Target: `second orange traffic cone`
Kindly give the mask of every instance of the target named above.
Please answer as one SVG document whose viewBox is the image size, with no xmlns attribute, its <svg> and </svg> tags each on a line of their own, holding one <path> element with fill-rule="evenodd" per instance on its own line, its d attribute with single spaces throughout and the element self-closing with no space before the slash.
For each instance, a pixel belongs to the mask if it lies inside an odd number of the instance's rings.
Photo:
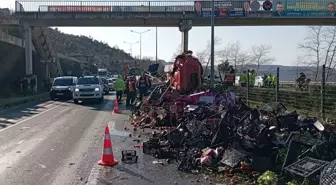
<svg viewBox="0 0 336 185">
<path fill-rule="evenodd" d="M 113 151 L 112 148 L 112 144 L 110 136 L 110 134 L 109 130 L 108 125 L 106 125 L 105 130 L 104 144 L 102 158 L 99 162 L 98 160 L 98 164 L 104 166 L 113 166 L 117 164 L 118 162 L 114 157 Z"/>
<path fill-rule="evenodd" d="M 119 106 L 118 98 L 117 97 L 114 104 L 114 108 L 113 112 L 119 114 L 120 113 Z"/>
</svg>

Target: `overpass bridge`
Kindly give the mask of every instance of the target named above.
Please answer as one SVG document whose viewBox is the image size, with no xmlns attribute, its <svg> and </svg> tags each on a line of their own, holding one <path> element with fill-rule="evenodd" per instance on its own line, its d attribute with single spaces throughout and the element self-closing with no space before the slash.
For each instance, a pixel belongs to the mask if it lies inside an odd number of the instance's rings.
<svg viewBox="0 0 336 185">
<path fill-rule="evenodd" d="M 188 50 L 188 32 L 195 26 L 210 26 L 211 21 L 212 1 L 67 1 L 63 0 L 55 1 L 31 0 L 19 0 L 15 2 L 15 17 L 21 21 L 25 26 L 27 32 L 29 32 L 29 27 L 36 26 L 42 27 L 53 26 L 82 26 L 137 27 L 178 27 L 182 34 L 182 50 Z M 309 25 L 336 25 L 336 9 L 335 4 L 330 4 L 328 0 L 284 0 L 280 2 L 276 0 L 254 0 L 250 1 L 244 0 L 223 0 L 214 2 L 215 26 L 283 26 L 288 25 L 292 26 Z M 25 34 L 28 38 L 30 34 Z M 30 47 L 29 44 L 25 47 Z"/>
</svg>

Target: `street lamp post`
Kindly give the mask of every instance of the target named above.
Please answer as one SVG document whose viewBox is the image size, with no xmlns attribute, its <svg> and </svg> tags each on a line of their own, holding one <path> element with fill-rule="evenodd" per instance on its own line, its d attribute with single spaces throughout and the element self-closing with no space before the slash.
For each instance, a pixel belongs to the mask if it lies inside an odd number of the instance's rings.
<svg viewBox="0 0 336 185">
<path fill-rule="evenodd" d="M 156 26 L 156 63 L 158 63 L 158 29 Z"/>
<path fill-rule="evenodd" d="M 140 61 L 142 58 L 142 34 L 150 31 L 150 29 L 147 30 L 142 32 L 138 32 L 133 30 L 129 30 L 132 32 L 140 35 Z"/>
<path fill-rule="evenodd" d="M 131 43 L 125 41 L 123 42 L 130 45 L 130 54 L 132 57 L 132 45 L 135 44 L 139 43 L 139 41 Z"/>
<path fill-rule="evenodd" d="M 214 61 L 214 43 L 215 45 L 214 38 L 214 0 L 212 0 L 211 17 L 211 69 L 210 80 L 210 84 L 211 88 L 214 88 L 214 79 L 215 75 L 214 72 L 215 74 Z"/>
</svg>

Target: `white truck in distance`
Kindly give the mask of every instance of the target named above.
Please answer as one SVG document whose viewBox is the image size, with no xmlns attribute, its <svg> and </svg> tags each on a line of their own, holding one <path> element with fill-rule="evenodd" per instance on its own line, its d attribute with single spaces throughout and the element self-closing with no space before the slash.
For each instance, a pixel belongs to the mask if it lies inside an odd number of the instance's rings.
<svg viewBox="0 0 336 185">
<path fill-rule="evenodd" d="M 108 78 L 108 70 L 106 69 L 99 68 L 98 70 L 98 74 L 97 75 L 102 78 Z"/>
</svg>

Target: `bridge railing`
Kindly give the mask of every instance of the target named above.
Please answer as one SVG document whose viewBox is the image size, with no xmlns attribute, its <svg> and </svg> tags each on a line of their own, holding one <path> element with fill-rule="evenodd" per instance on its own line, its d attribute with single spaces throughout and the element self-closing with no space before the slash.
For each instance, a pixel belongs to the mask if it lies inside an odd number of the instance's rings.
<svg viewBox="0 0 336 185">
<path fill-rule="evenodd" d="M 211 11 L 211 1 L 64 1 L 58 0 L 54 1 L 32 0 L 21 0 L 16 2 L 15 12 L 19 12 L 180 12 Z M 230 1 L 215 1 L 215 8 L 225 8 L 237 11 L 239 11 L 247 8 L 250 11 L 252 11 L 250 7 L 246 0 L 232 0 Z M 259 8 L 252 10 L 255 11 L 265 11 L 262 6 L 265 1 L 256 1 L 259 2 Z"/>
<path fill-rule="evenodd" d="M 269 85 L 260 85 L 263 87 L 259 87 L 256 85 L 248 87 L 249 86 L 241 86 L 236 88 L 236 91 L 241 98 L 248 103 L 253 106 L 261 106 L 267 103 L 280 102 L 284 104 L 290 110 L 295 110 L 301 114 L 305 115 L 314 116 L 336 120 L 336 84 L 333 82 L 323 81 L 323 79 L 329 80 L 327 79 L 336 80 L 336 74 L 331 72 L 328 76 L 328 68 L 320 67 L 323 68 L 319 71 L 317 80 L 310 83 L 307 88 L 301 89 L 297 88 L 294 82 L 283 82 L 279 81 L 277 85 L 275 80 L 275 84 Z M 277 74 L 276 70 L 272 71 L 272 75 Z M 308 71 L 306 74 L 309 79 L 312 76 L 307 75 Z M 281 75 L 281 68 L 279 73 Z M 281 77 L 279 74 L 279 78 Z"/>
</svg>

